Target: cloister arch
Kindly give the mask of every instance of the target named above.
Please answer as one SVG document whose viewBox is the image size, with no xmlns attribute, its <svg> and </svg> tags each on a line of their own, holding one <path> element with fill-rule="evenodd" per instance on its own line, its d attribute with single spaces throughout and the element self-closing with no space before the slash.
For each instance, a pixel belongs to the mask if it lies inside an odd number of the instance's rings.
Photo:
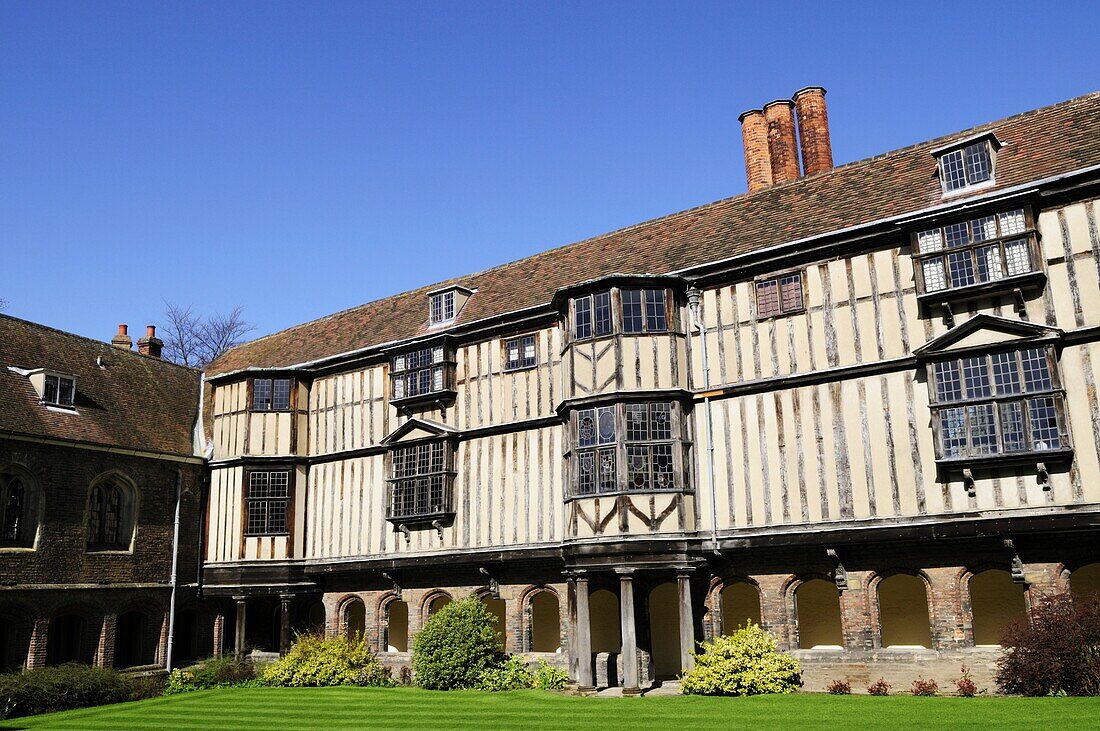
<svg viewBox="0 0 1100 731">
<path fill-rule="evenodd" d="M 508 638 L 507 633 L 507 618 L 506 614 L 507 608 L 504 600 L 487 592 L 482 592 L 479 596 L 480 600 L 494 617 L 494 625 L 502 646 L 507 647 Z"/>
<path fill-rule="evenodd" d="M 548 588 L 542 587 L 529 592 L 526 597 L 525 618 L 527 643 L 527 650 L 534 652 L 561 652 L 561 628 L 560 605 L 557 593 Z"/>
<path fill-rule="evenodd" d="M 351 597 L 344 600 L 341 607 L 341 615 L 344 635 L 350 640 L 357 641 L 366 636 L 366 610 L 364 602 L 359 597 Z"/>
<path fill-rule="evenodd" d="M 973 637 L 975 645 L 984 646 L 1000 645 L 1000 638 L 1004 628 L 1013 621 L 1026 617 L 1026 590 L 1023 584 L 1018 584 L 1013 582 L 1010 572 L 1000 569 L 989 569 L 976 573 L 970 577 L 968 585 L 972 618 Z"/>
<path fill-rule="evenodd" d="M 447 592 L 439 590 L 427 595 L 424 600 L 422 606 L 422 610 L 425 620 L 437 612 L 452 601 L 452 597 Z"/>
<path fill-rule="evenodd" d="M 94 656 L 93 630 L 89 618 L 84 612 L 71 611 L 56 616 L 50 621 L 47 636 L 47 665 L 58 665 L 70 662 L 76 662 L 84 664 L 92 664 Z"/>
<path fill-rule="evenodd" d="M 655 675 L 659 678 L 673 678 L 681 671 L 679 637 L 679 597 L 677 585 L 672 582 L 665 582 L 654 587 L 649 593 L 648 602 L 650 649 Z"/>
<path fill-rule="evenodd" d="M 115 628 L 114 667 L 125 668 L 155 664 L 158 638 L 154 620 L 146 611 L 131 609 L 118 615 Z"/>
<path fill-rule="evenodd" d="M 383 649 L 388 652 L 409 652 L 409 608 L 406 602 L 396 597 L 391 597 L 384 605 L 381 615 L 384 619 Z"/>
<path fill-rule="evenodd" d="M 908 573 L 896 573 L 873 581 L 877 602 L 881 642 L 884 647 L 918 647 L 931 648 L 932 644 L 926 580 L 920 576 Z"/>
<path fill-rule="evenodd" d="M 757 586 L 747 581 L 741 580 L 734 580 L 724 583 L 720 591 L 721 627 L 722 634 L 728 635 L 750 622 L 757 625 L 761 624 L 761 609 L 760 594 Z"/>
<path fill-rule="evenodd" d="M 839 592 L 834 582 L 824 579 L 814 578 L 800 583 L 795 587 L 794 596 L 799 644 L 799 648 L 806 649 L 818 647 L 843 647 L 843 639 L 839 596 Z"/>
<path fill-rule="evenodd" d="M 1079 596 L 1083 596 L 1093 594 L 1100 594 L 1100 562 L 1083 565 L 1073 571 L 1070 576 L 1070 589 L 1073 594 Z"/>
</svg>

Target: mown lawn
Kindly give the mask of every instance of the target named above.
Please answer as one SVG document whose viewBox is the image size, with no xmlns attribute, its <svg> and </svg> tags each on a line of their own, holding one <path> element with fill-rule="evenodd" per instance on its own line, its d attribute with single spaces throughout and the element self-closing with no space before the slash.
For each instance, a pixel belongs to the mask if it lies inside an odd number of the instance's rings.
<svg viewBox="0 0 1100 731">
<path fill-rule="evenodd" d="M 690 731 L 736 728 L 937 728 L 984 727 L 1034 729 L 1097 728 L 1100 723 L 1100 699 L 937 698 L 800 695 L 735 698 L 665 697 L 619 699 L 570 697 L 539 690 L 492 694 L 472 691 L 443 693 L 411 689 L 340 688 L 240 688 L 203 691 L 144 701 L 0 722 L 0 729 L 217 729 L 335 730 L 373 728 L 400 729 L 511 729 L 536 730 L 597 729 L 601 731 L 659 729 Z"/>
</svg>

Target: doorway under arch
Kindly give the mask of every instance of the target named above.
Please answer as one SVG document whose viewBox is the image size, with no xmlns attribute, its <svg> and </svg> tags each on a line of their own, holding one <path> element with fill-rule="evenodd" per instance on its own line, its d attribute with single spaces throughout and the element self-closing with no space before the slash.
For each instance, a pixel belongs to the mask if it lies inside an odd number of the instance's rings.
<svg viewBox="0 0 1100 731">
<path fill-rule="evenodd" d="M 621 628 L 618 597 L 610 591 L 602 589 L 591 593 L 589 598 L 591 649 L 593 653 L 609 652 L 614 653 L 620 653 L 622 644 Z"/>
<path fill-rule="evenodd" d="M 659 679 L 673 679 L 681 670 L 679 636 L 679 597 L 678 588 L 675 583 L 665 582 L 652 589 L 648 597 L 650 650 L 655 676 Z"/>
</svg>

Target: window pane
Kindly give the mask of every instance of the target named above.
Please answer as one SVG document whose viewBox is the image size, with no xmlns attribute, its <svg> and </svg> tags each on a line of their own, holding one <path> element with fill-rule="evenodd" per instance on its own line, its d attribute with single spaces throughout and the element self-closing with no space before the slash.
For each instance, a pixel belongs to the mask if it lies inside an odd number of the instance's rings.
<svg viewBox="0 0 1100 731">
<path fill-rule="evenodd" d="M 649 420 L 647 404 L 628 404 L 626 407 L 626 412 L 627 442 L 633 442 L 646 441 L 650 438 L 649 431 Z"/>
<path fill-rule="evenodd" d="M 963 358 L 963 374 L 966 385 L 967 398 L 982 398 L 992 395 L 987 362 L 985 356 Z"/>
<path fill-rule="evenodd" d="M 20 537 L 24 506 L 25 492 L 21 481 L 17 477 L 11 479 L 6 488 L 7 493 L 4 502 L 0 506 L 3 516 L 3 521 L 0 527 L 0 540 L 8 542 L 18 542 Z"/>
<path fill-rule="evenodd" d="M 972 240 L 976 242 L 986 241 L 997 237 L 997 229 L 996 218 L 993 216 L 988 216 L 973 220 L 970 223 Z"/>
<path fill-rule="evenodd" d="M 1016 452 L 1024 450 L 1026 447 L 1022 406 L 1021 402 L 1005 402 L 1000 405 L 1001 429 L 1003 446 L 1006 452 Z"/>
<path fill-rule="evenodd" d="M 918 233 L 918 250 L 920 254 L 943 250 L 943 237 L 941 228 L 936 228 Z"/>
<path fill-rule="evenodd" d="M 966 179 L 963 167 L 963 155 L 961 149 L 945 154 L 940 159 L 941 173 L 945 189 L 949 191 L 955 190 L 966 186 Z"/>
<path fill-rule="evenodd" d="M 598 415 L 599 443 L 603 444 L 614 443 L 616 436 L 615 413 L 615 407 L 602 407 L 598 409 Z"/>
<path fill-rule="evenodd" d="M 970 236 L 967 223 L 962 222 L 949 225 L 944 228 L 946 240 L 946 247 L 953 248 L 966 245 L 970 243 Z"/>
<path fill-rule="evenodd" d="M 588 338 L 592 336 L 592 318 L 591 308 L 592 302 L 591 297 L 583 297 L 574 300 L 574 337 L 578 339 Z"/>
<path fill-rule="evenodd" d="M 1005 243 L 1004 247 L 1007 266 L 1007 272 L 1008 276 L 1013 276 L 1026 273 L 1032 271 L 1029 248 L 1027 239 L 1017 239 Z"/>
<path fill-rule="evenodd" d="M 442 366 L 437 366 L 431 370 L 432 378 L 432 382 L 431 391 L 440 391 L 444 389 L 444 383 L 443 379 L 444 373 Z"/>
<path fill-rule="evenodd" d="M 651 446 L 654 487 L 658 489 L 669 489 L 674 487 L 674 474 L 672 454 L 672 445 L 668 444 L 656 445 Z"/>
<path fill-rule="evenodd" d="M 58 377 L 46 375 L 45 380 L 43 402 L 51 404 L 56 404 L 58 401 L 58 390 L 59 381 Z"/>
<path fill-rule="evenodd" d="M 254 379 L 253 384 L 253 405 L 252 407 L 254 411 L 263 411 L 270 410 L 271 406 L 272 384 L 271 379 Z"/>
<path fill-rule="evenodd" d="M 578 445 L 582 447 L 595 445 L 596 441 L 595 409 L 587 409 L 579 412 L 578 417 Z"/>
<path fill-rule="evenodd" d="M 975 283 L 975 276 L 973 260 L 971 251 L 968 250 L 949 254 L 948 258 L 951 283 L 952 287 L 960 287 L 970 285 Z"/>
<path fill-rule="evenodd" d="M 262 500 L 248 501 L 248 511 L 246 532 L 249 534 L 262 534 L 267 532 L 267 523 L 266 516 L 267 502 Z"/>
<path fill-rule="evenodd" d="M 964 455 L 967 441 L 964 410 L 960 407 L 940 410 L 940 426 L 944 457 L 957 457 Z"/>
<path fill-rule="evenodd" d="M 273 409 L 278 410 L 286 410 L 290 408 L 291 383 L 291 379 L 275 379 L 273 385 Z"/>
<path fill-rule="evenodd" d="M 505 369 L 513 369 L 519 367 L 520 359 L 520 343 L 518 339 L 515 339 L 506 341 L 505 346 Z"/>
<path fill-rule="evenodd" d="M 443 319 L 442 308 L 442 299 L 441 295 L 433 295 L 430 299 L 430 322 L 437 323 Z"/>
<path fill-rule="evenodd" d="M 803 304 L 801 274 L 796 274 L 785 276 L 780 278 L 781 311 L 785 313 L 798 311 L 803 308 Z"/>
<path fill-rule="evenodd" d="M 270 497 L 287 497 L 289 493 L 289 477 L 290 473 L 285 471 L 276 472 L 270 473 Z"/>
<path fill-rule="evenodd" d="M 595 492 L 595 453 L 590 451 L 579 453 L 578 470 L 578 484 L 577 489 L 580 494 L 590 494 Z"/>
<path fill-rule="evenodd" d="M 976 455 L 987 454 L 994 454 L 998 452 L 996 428 L 994 417 L 994 408 L 992 404 L 980 404 L 967 407 L 967 415 L 970 422 L 971 452 Z"/>
<path fill-rule="evenodd" d="M 639 333 L 643 331 L 642 290 L 629 290 L 625 289 L 621 291 L 623 314 L 623 332 L 628 333 Z"/>
<path fill-rule="evenodd" d="M 947 288 L 947 285 L 944 260 L 941 256 L 936 258 L 924 261 L 922 264 L 925 288 L 927 292 L 939 291 Z"/>
<path fill-rule="evenodd" d="M 1007 236 L 1023 232 L 1026 229 L 1024 212 L 1021 208 L 1007 213 L 1002 213 L 998 215 L 1001 236 Z"/>
<path fill-rule="evenodd" d="M 594 294 L 594 307 L 595 311 L 594 324 L 594 334 L 597 336 L 608 334 L 612 331 L 612 323 L 610 299 L 610 293 L 608 292 Z"/>
<path fill-rule="evenodd" d="M 667 330 L 666 295 L 666 291 L 662 289 L 651 290 L 645 290 L 646 320 L 646 329 L 651 332 L 662 332 Z"/>
<path fill-rule="evenodd" d="M 616 490 L 616 468 L 615 449 L 599 449 L 599 491 L 604 492 L 612 491 Z"/>
<path fill-rule="evenodd" d="M 72 406 L 74 402 L 75 389 L 73 380 L 66 378 L 60 378 L 58 392 L 58 404 L 65 406 Z"/>
<path fill-rule="evenodd" d="M 965 148 L 966 166 L 966 172 L 969 184 L 976 184 L 990 179 L 992 171 L 989 144 L 983 141 L 969 146 Z"/>
<path fill-rule="evenodd" d="M 1061 447 L 1061 441 L 1058 427 L 1057 416 L 1053 398 L 1046 397 L 1029 400 L 1029 407 L 1032 436 L 1032 446 L 1035 451 L 1057 449 Z"/>
<path fill-rule="evenodd" d="M 267 511 L 268 525 L 267 532 L 274 533 L 281 533 L 286 532 L 286 517 L 288 500 L 272 500 L 267 503 Z"/>
<path fill-rule="evenodd" d="M 252 472 L 250 475 L 250 481 L 248 498 L 264 498 L 269 496 L 270 473 L 266 472 Z"/>
<path fill-rule="evenodd" d="M 651 423 L 650 430 L 651 434 L 650 439 L 657 440 L 671 439 L 670 410 L 670 405 L 665 403 L 650 404 Z"/>
<path fill-rule="evenodd" d="M 937 401 L 942 402 L 956 401 L 962 399 L 962 387 L 959 366 L 957 361 L 947 361 L 949 362 L 936 363 L 934 367 L 936 382 Z"/>
<path fill-rule="evenodd" d="M 1021 352 L 1026 390 L 1030 393 L 1048 391 L 1053 388 L 1050 371 L 1044 349 L 1029 349 Z"/>
<path fill-rule="evenodd" d="M 443 295 L 443 316 L 444 320 L 448 320 L 453 319 L 455 315 L 454 302 L 454 292 L 448 292 Z"/>
<path fill-rule="evenodd" d="M 760 318 L 769 317 L 779 314 L 779 289 L 777 280 L 769 280 L 756 283 L 757 316 Z"/>
<path fill-rule="evenodd" d="M 1016 353 L 998 353 L 992 355 L 993 376 L 997 391 L 1001 395 L 1021 393 L 1021 388 L 1017 357 Z"/>
<path fill-rule="evenodd" d="M 977 275 L 978 281 L 984 282 L 1002 279 L 1004 274 L 1001 257 L 1000 247 L 997 245 L 981 247 L 976 248 L 977 270 Z"/>
<path fill-rule="evenodd" d="M 522 365 L 525 367 L 535 366 L 536 362 L 535 336 L 526 336 L 521 340 L 523 357 Z"/>
<path fill-rule="evenodd" d="M 650 487 L 650 450 L 647 446 L 627 447 L 628 489 L 643 490 Z"/>
</svg>

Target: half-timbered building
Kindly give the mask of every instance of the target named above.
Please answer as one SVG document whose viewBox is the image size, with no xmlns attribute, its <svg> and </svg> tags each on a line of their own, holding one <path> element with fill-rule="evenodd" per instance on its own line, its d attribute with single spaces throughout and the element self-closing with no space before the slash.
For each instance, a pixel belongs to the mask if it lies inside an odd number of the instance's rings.
<svg viewBox="0 0 1100 731">
<path fill-rule="evenodd" d="M 431 613 L 450 599 L 477 594 L 497 616 L 507 651 L 556 659 L 582 687 L 620 686 L 629 693 L 690 666 L 693 643 L 749 620 L 761 623 L 802 660 L 808 688 L 834 679 L 952 677 L 963 662 L 988 686 L 1001 628 L 1044 592 L 1100 586 L 1100 407 L 1100 94 L 1094 94 L 834 168 L 823 89 L 813 86 L 741 116 L 750 192 L 321 318 L 237 347 L 205 373 L 205 432 L 212 450 L 204 539 L 204 595 L 217 598 L 226 648 L 279 650 L 298 628 L 364 636 L 389 664 L 407 663 L 412 638 Z"/>
</svg>

